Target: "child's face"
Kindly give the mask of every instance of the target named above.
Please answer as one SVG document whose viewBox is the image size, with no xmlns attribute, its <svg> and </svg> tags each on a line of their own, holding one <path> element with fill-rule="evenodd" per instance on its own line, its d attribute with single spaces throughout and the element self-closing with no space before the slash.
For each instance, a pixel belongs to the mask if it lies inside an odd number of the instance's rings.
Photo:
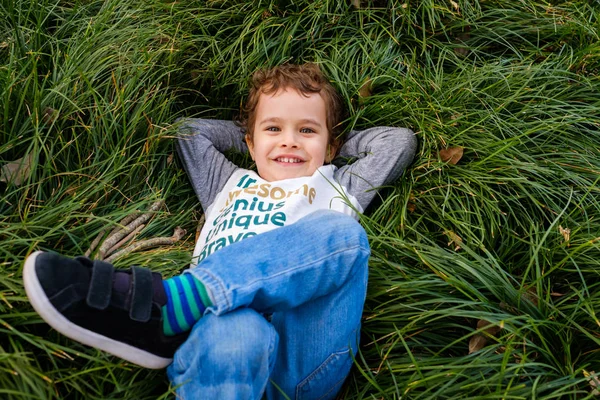
<svg viewBox="0 0 600 400">
<path fill-rule="evenodd" d="M 328 150 L 329 134 L 326 123 L 326 109 L 324 100 L 318 93 L 310 94 L 308 97 L 293 89 L 280 90 L 271 95 L 261 94 L 257 105 L 253 140 L 246 135 L 246 140 L 251 155 L 256 164 L 259 176 L 268 181 L 272 181 L 307 176 L 311 176 L 319 167 L 323 166 L 328 156 Z"/>
</svg>

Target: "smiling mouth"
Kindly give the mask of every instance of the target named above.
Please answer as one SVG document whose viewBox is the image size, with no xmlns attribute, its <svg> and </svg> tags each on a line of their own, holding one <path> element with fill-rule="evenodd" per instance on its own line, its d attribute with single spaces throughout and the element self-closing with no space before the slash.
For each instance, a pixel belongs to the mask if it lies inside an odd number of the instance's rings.
<svg viewBox="0 0 600 400">
<path fill-rule="evenodd" d="M 275 159 L 275 161 L 283 163 L 295 164 L 296 163 L 301 163 L 304 161 L 298 158 L 283 157 L 279 157 Z"/>
</svg>

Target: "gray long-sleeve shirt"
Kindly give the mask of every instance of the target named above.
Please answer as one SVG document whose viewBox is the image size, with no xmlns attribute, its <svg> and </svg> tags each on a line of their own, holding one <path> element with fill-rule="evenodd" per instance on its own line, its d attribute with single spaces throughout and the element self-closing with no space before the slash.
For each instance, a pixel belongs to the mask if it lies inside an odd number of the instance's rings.
<svg viewBox="0 0 600 400">
<path fill-rule="evenodd" d="M 355 161 L 334 170 L 334 179 L 351 195 L 355 197 L 363 211 L 373 199 L 377 188 L 395 181 L 412 161 L 417 148 L 417 141 L 413 132 L 407 128 L 375 127 L 360 131 L 351 131 L 341 148 L 338 156 Z M 227 159 L 223 153 L 232 149 L 242 152 L 247 152 L 247 147 L 239 127 L 230 121 L 198 119 L 186 119 L 182 123 L 177 143 L 177 149 L 198 198 L 204 210 L 208 210 L 231 176 L 239 167 Z"/>
</svg>

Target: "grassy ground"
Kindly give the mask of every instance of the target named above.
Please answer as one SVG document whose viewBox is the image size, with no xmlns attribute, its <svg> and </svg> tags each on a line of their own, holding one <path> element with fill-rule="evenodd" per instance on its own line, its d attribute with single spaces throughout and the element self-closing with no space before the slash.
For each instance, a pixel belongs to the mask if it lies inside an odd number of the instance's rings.
<svg viewBox="0 0 600 400">
<path fill-rule="evenodd" d="M 414 164 L 362 221 L 369 234 L 373 249 L 369 293 L 365 310 L 362 351 L 341 396 L 348 399 L 451 398 L 521 399 L 578 398 L 594 397 L 595 372 L 600 372 L 600 220 L 600 43 L 600 5 L 594 1 L 552 1 L 532 0 L 364 2 L 359 9 L 340 1 L 308 1 L 4 0 L 0 2 L 0 166 L 24 157 L 31 163 L 19 175 L 21 182 L 0 183 L 0 397 L 14 399 L 105 398 L 136 399 L 174 398 L 164 372 L 140 369 L 61 337 L 43 324 L 24 296 L 21 275 L 23 259 L 35 249 L 49 249 L 72 255 L 82 254 L 105 225 L 116 225 L 123 216 L 163 198 L 166 204 L 141 233 L 142 238 L 170 235 L 177 225 L 191 232 L 176 245 L 134 253 L 118 260 L 117 265 L 140 263 L 171 276 L 184 268 L 190 258 L 200 208 L 178 162 L 172 160 L 175 119 L 183 115 L 232 119 L 243 100 L 249 74 L 257 67 L 287 62 L 317 61 L 331 78 L 348 106 L 347 130 L 379 125 L 407 126 L 417 132 L 421 147 Z M 463 150 L 462 159 L 449 161 L 443 149 Z"/>
</svg>

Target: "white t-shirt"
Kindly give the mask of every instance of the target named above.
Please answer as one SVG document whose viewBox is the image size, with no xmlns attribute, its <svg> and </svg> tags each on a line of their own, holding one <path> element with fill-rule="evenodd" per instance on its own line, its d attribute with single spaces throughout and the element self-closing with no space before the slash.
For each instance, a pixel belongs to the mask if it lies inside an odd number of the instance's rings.
<svg viewBox="0 0 600 400">
<path fill-rule="evenodd" d="M 261 178 L 256 172 L 244 169 L 239 169 L 235 171 L 205 213 L 205 222 L 194 250 L 192 264 L 197 264 L 216 251 L 228 245 L 270 230 L 294 223 L 305 216 L 318 210 L 334 210 L 356 217 L 363 211 L 357 199 L 348 193 L 344 187 L 334 180 L 334 173 L 337 168 L 332 165 L 326 165 L 318 169 L 312 176 L 269 182 Z"/>
</svg>

